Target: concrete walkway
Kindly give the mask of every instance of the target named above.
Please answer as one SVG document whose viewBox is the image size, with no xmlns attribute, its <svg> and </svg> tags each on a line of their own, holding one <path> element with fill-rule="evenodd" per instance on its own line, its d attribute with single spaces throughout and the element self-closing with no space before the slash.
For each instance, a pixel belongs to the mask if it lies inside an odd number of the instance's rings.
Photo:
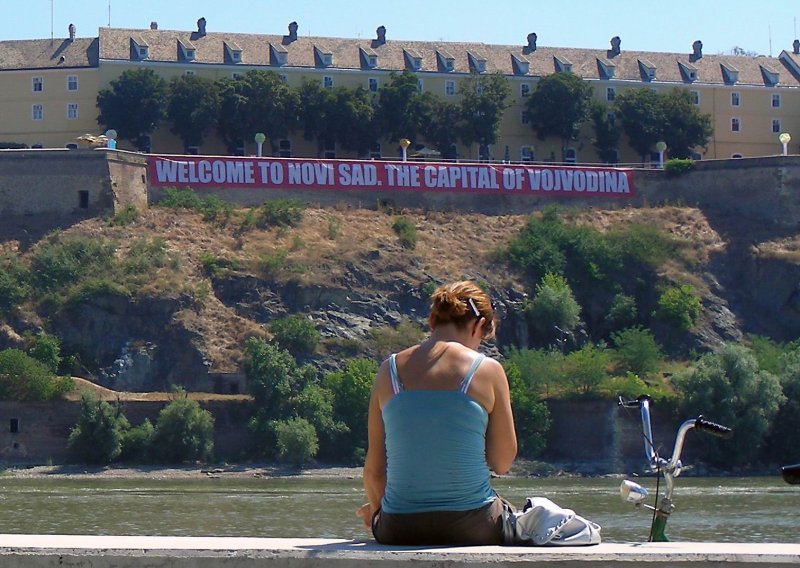
<svg viewBox="0 0 800 568">
<path fill-rule="evenodd" d="M 0 566 L 19 568 L 70 567 L 97 568 L 244 567 L 305 568 L 325 567 L 434 568 L 468 568 L 492 564 L 519 567 L 556 565 L 560 568 L 592 568 L 622 566 L 672 567 L 679 566 L 718 567 L 722 563 L 739 567 L 752 566 L 763 568 L 800 564 L 800 544 L 694 543 L 648 543 L 632 544 L 610 543 L 587 547 L 402 547 L 381 546 L 373 542 L 326 539 L 286 539 L 264 538 L 47 535 L 5 535 L 0 535 Z"/>
</svg>

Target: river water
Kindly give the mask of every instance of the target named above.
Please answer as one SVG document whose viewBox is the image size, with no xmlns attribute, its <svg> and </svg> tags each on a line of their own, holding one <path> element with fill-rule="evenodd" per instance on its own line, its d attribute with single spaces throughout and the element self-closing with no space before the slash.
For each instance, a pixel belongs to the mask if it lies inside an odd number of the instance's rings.
<svg viewBox="0 0 800 568">
<path fill-rule="evenodd" d="M 0 478 L 0 533 L 30 533 L 120 535 L 298 537 L 362 539 L 371 538 L 353 514 L 364 498 L 359 479 L 279 478 L 228 478 L 222 477 L 197 480 L 175 479 L 130 479 Z M 677 508 L 669 520 L 668 534 L 672 540 L 732 542 L 800 542 L 800 486 L 787 485 L 778 477 L 748 478 L 682 478 L 677 479 L 673 500 Z M 622 502 L 618 491 L 620 478 L 554 478 L 550 479 L 497 479 L 493 484 L 497 491 L 519 507 L 527 496 L 545 496 L 600 524 L 605 542 L 641 542 L 647 539 L 651 513 Z M 655 491 L 655 478 L 640 480 L 651 493 L 650 503 Z"/>
</svg>

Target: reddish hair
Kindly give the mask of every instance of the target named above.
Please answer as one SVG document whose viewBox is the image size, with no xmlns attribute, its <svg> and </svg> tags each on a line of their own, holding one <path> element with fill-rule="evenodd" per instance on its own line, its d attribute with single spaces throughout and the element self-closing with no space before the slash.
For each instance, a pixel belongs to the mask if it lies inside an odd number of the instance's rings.
<svg viewBox="0 0 800 568">
<path fill-rule="evenodd" d="M 433 328 L 440 324 L 453 323 L 460 327 L 468 325 L 472 320 L 484 318 L 483 333 L 483 339 L 491 339 L 495 333 L 495 325 L 494 310 L 490 298 L 478 285 L 471 281 L 459 281 L 440 286 L 433 292 L 430 319 Z"/>
</svg>

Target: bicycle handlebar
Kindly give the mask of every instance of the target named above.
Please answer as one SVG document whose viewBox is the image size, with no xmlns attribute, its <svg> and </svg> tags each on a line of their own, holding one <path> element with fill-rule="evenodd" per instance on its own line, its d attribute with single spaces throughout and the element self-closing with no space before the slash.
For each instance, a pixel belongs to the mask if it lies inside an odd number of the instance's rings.
<svg viewBox="0 0 800 568">
<path fill-rule="evenodd" d="M 705 419 L 700 415 L 695 421 L 695 428 L 713 435 L 724 438 L 730 438 L 733 433 L 731 428 L 719 424 Z"/>
</svg>

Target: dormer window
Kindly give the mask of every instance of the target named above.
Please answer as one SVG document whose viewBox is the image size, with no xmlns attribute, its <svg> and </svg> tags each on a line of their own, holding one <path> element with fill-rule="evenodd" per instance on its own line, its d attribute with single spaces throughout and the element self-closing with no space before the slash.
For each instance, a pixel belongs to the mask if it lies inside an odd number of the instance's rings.
<svg viewBox="0 0 800 568">
<path fill-rule="evenodd" d="M 558 56 L 554 56 L 554 64 L 556 72 L 571 73 L 573 64 L 570 61 L 563 57 Z"/>
<path fill-rule="evenodd" d="M 601 79 L 607 79 L 605 80 L 614 79 L 616 70 L 616 65 L 612 63 L 606 59 L 596 58 L 599 74 Z"/>
<path fill-rule="evenodd" d="M 696 81 L 698 77 L 697 68 L 690 64 L 678 61 L 678 63 L 682 78 L 683 78 L 684 82 L 688 82 L 691 83 Z"/>
<path fill-rule="evenodd" d="M 512 54 L 512 67 L 515 75 L 527 75 L 529 71 L 530 63 L 528 60 L 519 56 Z"/>
<path fill-rule="evenodd" d="M 725 84 L 732 85 L 738 83 L 738 78 L 739 70 L 729 65 L 722 63 L 721 66 L 723 78 Z"/>
<path fill-rule="evenodd" d="M 470 70 L 475 73 L 484 73 L 486 70 L 486 58 L 468 51 L 469 66 Z"/>
<path fill-rule="evenodd" d="M 229 62 L 236 64 L 242 62 L 242 48 L 235 43 L 226 41 L 224 44 L 225 53 Z"/>
<path fill-rule="evenodd" d="M 657 69 L 655 65 L 649 61 L 644 59 L 639 59 L 638 62 L 641 76 L 643 81 L 650 82 L 655 80 L 657 76 L 656 69 Z"/>
<path fill-rule="evenodd" d="M 315 62 L 317 67 L 329 67 L 333 65 L 333 53 L 329 50 L 325 48 L 318 46 L 314 46 Z"/>
<path fill-rule="evenodd" d="M 149 47 L 147 43 L 141 38 L 136 38 L 130 37 L 131 45 L 131 49 L 132 59 L 137 60 L 143 60 L 148 59 L 149 55 Z"/>
<path fill-rule="evenodd" d="M 374 69 L 378 64 L 378 54 L 371 49 L 359 48 L 361 60 L 361 64 L 363 68 Z"/>
<path fill-rule="evenodd" d="M 764 65 L 760 65 L 760 67 L 763 79 L 766 86 L 774 87 L 779 83 L 780 77 L 780 73 L 770 68 L 765 67 Z"/>
<path fill-rule="evenodd" d="M 178 46 L 180 57 L 183 61 L 194 61 L 196 56 L 196 50 L 194 46 L 190 43 L 185 43 L 178 39 Z"/>
<path fill-rule="evenodd" d="M 270 44 L 270 64 L 274 66 L 285 66 L 288 62 L 288 51 L 284 47 L 280 45 Z"/>
<path fill-rule="evenodd" d="M 455 68 L 455 59 L 449 52 L 442 50 L 437 50 L 436 54 L 437 56 L 437 64 L 439 72 L 452 72 Z"/>
<path fill-rule="evenodd" d="M 414 50 L 408 49 L 403 49 L 404 56 L 407 68 L 411 71 L 419 71 L 422 67 L 423 59 L 421 54 Z"/>
</svg>

